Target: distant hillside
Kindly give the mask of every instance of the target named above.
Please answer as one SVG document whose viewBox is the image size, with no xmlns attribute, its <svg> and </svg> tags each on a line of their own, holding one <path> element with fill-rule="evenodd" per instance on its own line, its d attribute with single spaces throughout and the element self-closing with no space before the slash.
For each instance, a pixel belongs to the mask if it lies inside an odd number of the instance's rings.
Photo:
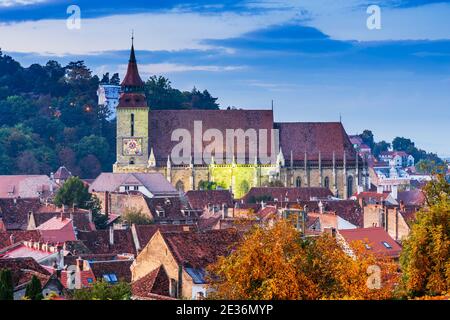
<svg viewBox="0 0 450 320">
<path fill-rule="evenodd" d="M 100 82 L 120 84 L 119 74 L 115 74 L 110 78 L 108 73 L 100 79 L 81 61 L 71 62 L 64 67 L 54 60 L 48 62 L 44 65 L 34 64 L 27 68 L 23 67 L 10 56 L 4 55 L 0 53 L 0 174 L 48 174 L 64 164 L 73 174 L 86 178 L 96 177 L 101 171 L 110 171 L 115 160 L 115 146 L 116 132 L 115 119 L 109 120 L 113 111 L 97 105 L 96 91 Z M 201 92 L 194 88 L 191 92 L 185 92 L 172 88 L 169 80 L 163 77 L 152 77 L 146 83 L 148 102 L 152 109 L 218 109 L 217 98 L 213 98 L 207 90 Z"/>
</svg>

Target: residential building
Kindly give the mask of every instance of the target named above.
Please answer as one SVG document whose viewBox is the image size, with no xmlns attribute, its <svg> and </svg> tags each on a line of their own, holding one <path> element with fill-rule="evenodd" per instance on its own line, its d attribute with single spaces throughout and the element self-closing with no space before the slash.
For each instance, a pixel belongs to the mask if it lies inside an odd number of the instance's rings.
<svg viewBox="0 0 450 320">
<path fill-rule="evenodd" d="M 207 266 L 215 262 L 219 256 L 225 256 L 230 253 L 233 245 L 236 245 L 240 238 L 239 233 L 234 229 L 227 229 L 225 230 L 215 230 L 200 232 L 163 232 L 157 231 L 137 257 L 131 268 L 133 283 L 153 272 L 162 266 L 169 277 L 169 292 L 171 297 L 180 298 L 195 299 L 208 296 L 206 270 Z"/>
<path fill-rule="evenodd" d="M 338 242 L 343 248 L 346 253 L 352 256 L 356 255 L 351 245 L 355 242 L 363 242 L 365 250 L 372 252 L 377 256 L 390 258 L 394 259 L 398 259 L 402 250 L 399 244 L 393 239 L 390 236 L 383 228 L 377 227 L 372 227 L 370 228 L 362 228 L 342 230 L 337 230 L 336 234 L 336 238 Z"/>
</svg>

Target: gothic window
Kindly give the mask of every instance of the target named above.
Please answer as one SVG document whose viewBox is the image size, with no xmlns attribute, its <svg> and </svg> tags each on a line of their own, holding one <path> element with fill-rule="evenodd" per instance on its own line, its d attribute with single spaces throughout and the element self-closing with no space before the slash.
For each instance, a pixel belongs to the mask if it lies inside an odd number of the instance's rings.
<svg viewBox="0 0 450 320">
<path fill-rule="evenodd" d="M 134 126 L 135 118 L 133 112 L 131 115 L 130 124 L 131 128 L 130 129 L 131 133 L 131 137 L 134 137 Z"/>
<path fill-rule="evenodd" d="M 301 178 L 299 177 L 296 178 L 296 184 L 295 182 L 296 187 L 301 187 Z"/>
<path fill-rule="evenodd" d="M 350 198 L 353 194 L 353 177 L 351 176 L 350 175 L 347 179 L 347 198 Z"/>
<path fill-rule="evenodd" d="M 329 189 L 330 187 L 330 182 L 329 177 L 325 177 L 324 180 L 324 187 Z"/>
<path fill-rule="evenodd" d="M 129 161 L 130 166 L 131 165 L 134 165 L 135 163 L 134 157 L 133 159 L 132 157 Z"/>
<path fill-rule="evenodd" d="M 180 191 L 184 192 L 184 184 L 180 179 L 176 184 L 176 186 L 175 186 L 178 191 Z"/>
</svg>

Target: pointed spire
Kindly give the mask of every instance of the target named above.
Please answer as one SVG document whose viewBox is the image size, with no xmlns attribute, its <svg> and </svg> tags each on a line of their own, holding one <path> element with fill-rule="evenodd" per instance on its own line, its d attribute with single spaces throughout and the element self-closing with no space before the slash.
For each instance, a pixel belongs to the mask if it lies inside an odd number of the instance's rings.
<svg viewBox="0 0 450 320">
<path fill-rule="evenodd" d="M 171 161 L 170 154 L 168 155 L 167 164 L 167 168 L 171 168 Z"/>
<path fill-rule="evenodd" d="M 148 161 L 148 167 L 156 167 L 156 161 L 154 153 L 153 148 L 151 148 L 150 155 Z"/>
<path fill-rule="evenodd" d="M 134 47 L 134 32 L 133 30 L 132 38 L 132 42 L 129 61 L 126 75 L 121 85 L 121 86 L 126 88 L 129 87 L 142 87 L 144 84 L 141 78 L 140 77 L 138 70 Z"/>
</svg>

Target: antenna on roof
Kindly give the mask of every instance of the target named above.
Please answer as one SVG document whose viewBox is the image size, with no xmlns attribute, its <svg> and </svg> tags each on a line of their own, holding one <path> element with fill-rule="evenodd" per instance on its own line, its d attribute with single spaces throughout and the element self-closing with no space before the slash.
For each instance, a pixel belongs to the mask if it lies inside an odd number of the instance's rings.
<svg viewBox="0 0 450 320">
<path fill-rule="evenodd" d="M 340 112 L 339 115 L 339 122 L 342 123 L 342 116 Z"/>
<path fill-rule="evenodd" d="M 134 45 L 134 29 L 132 29 L 132 38 L 131 36 L 132 41 L 132 45 Z"/>
<path fill-rule="evenodd" d="M 272 98 L 271 103 L 271 109 L 273 112 L 274 105 L 274 101 Z"/>
</svg>

